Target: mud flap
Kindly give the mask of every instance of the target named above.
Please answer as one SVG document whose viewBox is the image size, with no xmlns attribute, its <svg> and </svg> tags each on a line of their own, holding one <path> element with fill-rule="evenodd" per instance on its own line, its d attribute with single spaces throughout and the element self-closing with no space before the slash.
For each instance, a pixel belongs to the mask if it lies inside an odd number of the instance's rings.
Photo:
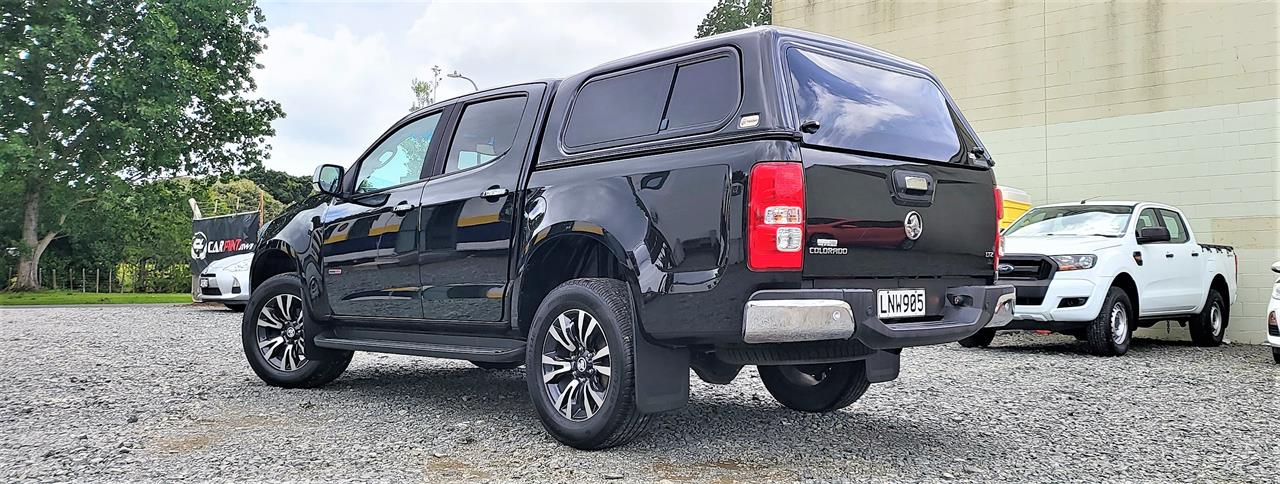
<svg viewBox="0 0 1280 484">
<path fill-rule="evenodd" d="M 670 348 L 652 343 L 637 333 L 633 339 L 635 364 L 634 368 L 637 405 L 637 409 L 642 413 L 649 414 L 679 409 L 686 405 L 689 397 L 689 386 L 690 352 L 683 348 Z"/>
<path fill-rule="evenodd" d="M 893 349 L 891 350 L 881 350 L 874 353 L 865 360 L 865 367 L 868 380 L 872 383 L 878 383 L 891 381 L 895 379 L 899 376 L 900 364 L 900 349 Z"/>
<path fill-rule="evenodd" d="M 636 405 L 639 412 L 646 414 L 658 413 L 683 408 L 687 403 L 689 395 L 691 357 L 688 348 L 673 348 L 657 344 L 648 340 L 645 336 L 639 316 L 640 301 L 636 297 L 637 289 L 628 283 L 628 289 L 632 295 L 633 322 L 638 323 L 634 328 L 632 342 L 633 347 Z"/>
</svg>

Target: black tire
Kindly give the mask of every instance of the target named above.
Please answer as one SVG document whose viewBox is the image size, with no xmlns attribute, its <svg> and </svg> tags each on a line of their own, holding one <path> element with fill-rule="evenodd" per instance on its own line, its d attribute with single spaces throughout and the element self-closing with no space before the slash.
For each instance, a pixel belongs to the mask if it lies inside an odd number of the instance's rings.
<svg viewBox="0 0 1280 484">
<path fill-rule="evenodd" d="M 1195 345 L 1203 347 L 1215 347 L 1221 345 L 1228 322 L 1228 312 L 1222 296 L 1215 290 L 1210 290 L 1203 310 L 1190 320 L 1190 334 Z"/>
<path fill-rule="evenodd" d="M 859 361 L 809 365 L 794 365 L 762 366 L 758 367 L 762 382 L 771 395 L 781 404 L 794 410 L 817 413 L 832 412 L 848 406 L 857 401 L 866 391 L 870 384 L 865 368 L 865 361 Z"/>
<path fill-rule="evenodd" d="M 638 411 L 636 404 L 633 344 L 634 330 L 632 301 L 627 285 L 621 281 L 609 279 L 576 279 L 565 282 L 550 292 L 542 302 L 532 321 L 526 349 L 526 381 L 534 409 L 547 431 L 561 443 L 583 450 L 603 449 L 627 443 L 643 433 L 650 422 L 650 417 Z M 550 334 L 553 326 L 565 329 L 559 335 L 569 339 L 573 347 L 591 350 L 577 354 Z M 548 383 L 544 383 L 544 371 L 560 375 Z M 557 400 L 565 401 L 568 417 L 558 409 Z M 559 364 L 545 364 L 543 356 L 553 357 Z M 593 396 L 601 400 L 595 410 L 591 411 Z M 601 348 L 608 349 L 607 356 L 597 358 Z M 584 333 L 572 333 L 580 330 L 578 321 L 583 321 Z M 563 314 L 567 323 L 556 323 Z M 600 363 L 587 366 L 587 361 Z M 603 385 L 603 391 L 593 391 Z M 567 394 L 568 398 L 557 398 Z"/>
<path fill-rule="evenodd" d="M 302 284 L 298 275 L 289 273 L 274 276 L 256 288 L 242 319 L 242 343 L 244 352 L 251 368 L 268 385 L 287 388 L 309 388 L 318 387 L 333 381 L 347 368 L 353 355 L 352 351 L 327 351 L 325 360 L 305 359 L 305 344 L 299 344 L 299 340 L 308 341 L 313 335 L 304 334 L 301 330 L 303 319 L 310 316 L 299 306 L 294 313 L 293 301 L 287 304 L 287 311 L 281 311 L 276 299 L 292 297 L 301 305 Z M 259 325 L 259 318 L 270 303 L 270 318 L 283 323 L 280 329 Z M 267 349 L 260 349 L 259 341 L 273 341 L 275 332 L 285 340 Z M 291 359 L 286 351 L 291 351 L 296 354 L 301 351 L 302 359 Z M 283 362 L 287 359 L 297 362 L 293 368 Z M 281 363 L 272 362 L 276 354 L 280 354 Z M 295 313 L 297 319 L 296 324 L 290 324 Z M 285 334 L 291 326 L 294 331 Z M 264 351 L 269 352 L 272 356 L 265 355 Z M 290 322 L 282 321 L 290 318 Z M 268 316 L 263 316 L 265 322 Z"/>
<path fill-rule="evenodd" d="M 1272 350 L 1273 358 L 1276 364 L 1280 364 L 1280 347 L 1272 347 Z"/>
<path fill-rule="evenodd" d="M 995 337 L 996 331 L 997 330 L 984 328 L 972 335 L 958 341 L 959 345 L 966 348 L 973 348 L 977 347 L 984 348 L 989 346 Z"/>
<path fill-rule="evenodd" d="M 1108 292 L 1098 316 L 1092 321 L 1088 323 L 1086 330 L 1086 345 L 1091 353 L 1102 356 L 1118 356 L 1126 353 L 1130 345 L 1136 317 L 1129 297 L 1123 290 L 1117 287 L 1111 287 Z"/>
<path fill-rule="evenodd" d="M 495 362 L 473 361 L 469 361 L 476 367 L 488 370 L 506 370 L 518 368 L 525 364 L 523 361 L 519 362 Z"/>
<path fill-rule="evenodd" d="M 246 309 L 246 304 L 239 304 L 227 303 L 223 305 L 228 309 L 233 312 L 244 312 Z"/>
<path fill-rule="evenodd" d="M 1087 332 L 1074 332 L 1070 334 L 1078 341 L 1083 342 L 1088 342 L 1088 336 Z"/>
</svg>

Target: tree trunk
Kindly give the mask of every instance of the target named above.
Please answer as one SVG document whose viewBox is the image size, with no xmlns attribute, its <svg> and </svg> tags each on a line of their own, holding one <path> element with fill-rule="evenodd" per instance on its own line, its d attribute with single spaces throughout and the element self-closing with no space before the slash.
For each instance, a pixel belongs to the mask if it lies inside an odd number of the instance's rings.
<svg viewBox="0 0 1280 484">
<path fill-rule="evenodd" d="M 22 242 L 25 247 L 19 259 L 17 279 L 14 289 L 19 291 L 39 289 L 39 264 L 40 258 L 44 251 L 56 236 L 56 232 L 52 232 L 42 237 L 38 235 L 41 190 L 37 186 L 28 185 L 24 206 L 21 233 Z"/>
</svg>

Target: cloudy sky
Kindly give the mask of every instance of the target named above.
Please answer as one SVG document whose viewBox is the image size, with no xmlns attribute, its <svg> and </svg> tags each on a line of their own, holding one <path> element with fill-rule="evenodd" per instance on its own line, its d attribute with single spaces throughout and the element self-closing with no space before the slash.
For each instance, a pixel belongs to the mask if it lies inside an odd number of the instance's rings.
<svg viewBox="0 0 1280 484">
<path fill-rule="evenodd" d="M 474 80 L 481 89 L 543 78 L 562 77 L 619 57 L 691 40 L 697 25 L 714 4 L 715 0 L 550 2 L 437 0 L 433 1 L 261 1 L 270 32 L 265 53 L 258 59 L 265 67 L 256 75 L 261 95 L 281 102 L 287 117 L 274 123 L 277 134 L 267 167 L 307 176 L 318 163 L 349 164 L 393 122 L 407 113 L 413 101 L 409 80 L 428 77 L 433 64 L 449 72 L 458 71 Z M 471 85 L 463 79 L 442 78 L 438 100 L 471 92 Z"/>
</svg>

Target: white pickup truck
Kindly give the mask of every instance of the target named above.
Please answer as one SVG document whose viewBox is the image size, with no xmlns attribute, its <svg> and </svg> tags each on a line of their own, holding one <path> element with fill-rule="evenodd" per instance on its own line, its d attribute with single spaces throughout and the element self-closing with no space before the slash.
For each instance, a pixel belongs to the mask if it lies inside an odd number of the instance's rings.
<svg viewBox="0 0 1280 484">
<path fill-rule="evenodd" d="M 1145 202 L 1097 202 L 1046 205 L 1029 210 L 1004 232 L 1004 252 L 997 266 L 1000 282 L 1016 286 L 1015 319 L 1002 327 L 988 327 L 959 343 L 967 347 L 988 346 L 997 330 L 1048 330 L 1073 335 L 1086 342 L 1091 352 L 1101 355 L 1120 355 L 1127 352 L 1135 327 L 1149 327 L 1160 321 L 1173 320 L 1189 325 L 1193 341 L 1200 346 L 1219 346 L 1229 320 L 1231 302 L 1235 302 L 1237 259 L 1231 247 L 1198 243 L 1180 211 L 1172 206 Z"/>
</svg>

